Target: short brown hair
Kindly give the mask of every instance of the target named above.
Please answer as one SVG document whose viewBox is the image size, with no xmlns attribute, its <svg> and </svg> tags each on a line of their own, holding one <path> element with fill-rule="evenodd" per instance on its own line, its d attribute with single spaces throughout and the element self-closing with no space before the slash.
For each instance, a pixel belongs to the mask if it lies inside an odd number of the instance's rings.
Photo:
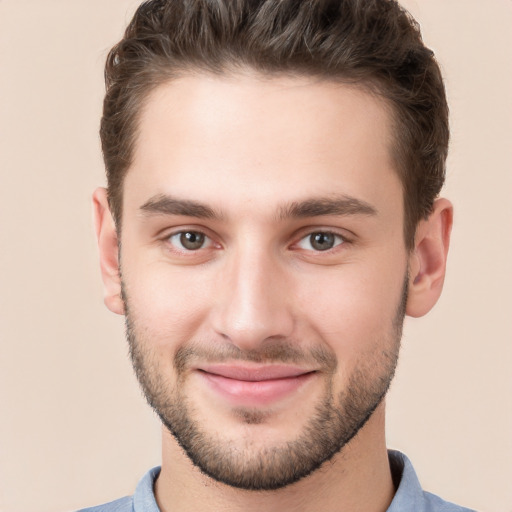
<svg viewBox="0 0 512 512">
<path fill-rule="evenodd" d="M 418 25 L 406 10 L 393 0 L 149 0 L 139 6 L 121 41 L 109 52 L 105 69 L 106 93 L 100 133 L 107 175 L 110 207 L 119 230 L 122 216 L 122 188 L 124 177 L 131 163 L 137 131 L 138 118 L 145 100 L 154 88 L 188 71 L 197 70 L 218 74 L 249 68 L 264 74 L 306 75 L 359 84 L 384 97 L 392 107 L 394 127 L 393 157 L 403 187 L 405 216 L 404 235 L 407 247 L 412 249 L 417 222 L 428 216 L 444 182 L 449 133 L 446 97 L 440 70 L 431 50 L 424 46 Z"/>
</svg>

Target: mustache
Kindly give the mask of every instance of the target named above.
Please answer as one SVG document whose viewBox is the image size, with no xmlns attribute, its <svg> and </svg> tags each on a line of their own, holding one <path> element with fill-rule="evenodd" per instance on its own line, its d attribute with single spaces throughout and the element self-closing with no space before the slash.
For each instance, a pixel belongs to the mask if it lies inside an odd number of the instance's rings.
<svg viewBox="0 0 512 512">
<path fill-rule="evenodd" d="M 315 365 L 332 374 L 336 370 L 338 363 L 334 352 L 325 346 L 312 347 L 308 349 L 301 348 L 298 343 L 287 340 L 268 340 L 259 348 L 248 350 L 244 350 L 237 346 L 230 343 L 221 344 L 217 341 L 200 343 L 194 342 L 181 347 L 176 351 L 173 363 L 177 372 L 181 373 L 199 362 L 212 364 L 236 361 L 273 364 L 271 363 L 280 363 L 310 366 Z"/>
</svg>

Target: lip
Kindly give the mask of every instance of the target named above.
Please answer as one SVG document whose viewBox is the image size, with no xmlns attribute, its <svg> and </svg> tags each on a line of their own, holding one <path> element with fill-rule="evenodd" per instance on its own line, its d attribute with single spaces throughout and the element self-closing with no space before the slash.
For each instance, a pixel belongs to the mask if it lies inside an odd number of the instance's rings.
<svg viewBox="0 0 512 512">
<path fill-rule="evenodd" d="M 198 368 L 197 372 L 212 391 L 236 405 L 253 407 L 270 405 L 293 394 L 315 375 L 316 371 L 287 365 L 263 365 L 257 366 L 231 365 L 208 365 Z"/>
</svg>

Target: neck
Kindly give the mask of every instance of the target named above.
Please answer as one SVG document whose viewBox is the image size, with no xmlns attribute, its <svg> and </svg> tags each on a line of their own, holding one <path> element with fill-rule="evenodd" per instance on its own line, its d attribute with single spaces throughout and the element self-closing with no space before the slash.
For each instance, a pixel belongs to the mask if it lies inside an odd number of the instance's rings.
<svg viewBox="0 0 512 512">
<path fill-rule="evenodd" d="M 353 512 L 385 512 L 393 498 L 394 491 L 385 442 L 384 427 L 384 405 L 383 402 L 353 440 L 329 461 L 309 476 L 285 488 L 273 491 L 248 491 L 234 488 L 217 482 L 202 473 L 191 462 L 172 436 L 164 428 L 162 469 L 155 486 L 155 496 L 162 512 L 186 512 L 200 509 L 204 512 L 222 510 L 229 512 L 248 512 L 264 510 L 271 512 L 305 512 L 321 510 L 327 512 L 346 510 Z"/>
</svg>

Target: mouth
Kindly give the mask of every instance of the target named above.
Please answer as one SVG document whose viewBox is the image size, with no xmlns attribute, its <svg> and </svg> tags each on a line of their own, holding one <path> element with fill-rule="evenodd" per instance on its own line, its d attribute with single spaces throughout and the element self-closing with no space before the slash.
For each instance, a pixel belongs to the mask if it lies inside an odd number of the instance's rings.
<svg viewBox="0 0 512 512">
<path fill-rule="evenodd" d="M 285 365 L 258 365 L 221 364 L 217 365 L 207 365 L 197 368 L 197 373 L 212 391 L 234 405 L 256 407 L 270 405 L 295 394 L 310 380 L 318 373 L 314 370 Z"/>
</svg>

